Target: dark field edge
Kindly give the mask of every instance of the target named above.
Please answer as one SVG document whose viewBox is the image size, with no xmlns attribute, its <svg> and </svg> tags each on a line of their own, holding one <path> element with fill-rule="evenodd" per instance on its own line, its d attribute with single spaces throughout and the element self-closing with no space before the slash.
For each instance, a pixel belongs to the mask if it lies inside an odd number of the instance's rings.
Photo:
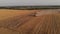
<svg viewBox="0 0 60 34">
<path fill-rule="evenodd" d="M 60 9 L 60 6 L 55 6 L 57 5 L 53 6 L 1 6 L 0 9 L 8 9 L 19 10 L 35 10 L 46 9 Z"/>
</svg>

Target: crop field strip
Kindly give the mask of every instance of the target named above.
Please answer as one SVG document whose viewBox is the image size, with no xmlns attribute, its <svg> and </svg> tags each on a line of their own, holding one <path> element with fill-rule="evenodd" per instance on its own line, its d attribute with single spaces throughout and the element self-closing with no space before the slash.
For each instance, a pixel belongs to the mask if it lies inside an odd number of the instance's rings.
<svg viewBox="0 0 60 34">
<path fill-rule="evenodd" d="M 11 17 L 2 21 L 0 24 L 2 24 L 0 26 L 10 28 L 12 29 L 17 28 L 28 21 L 34 17 L 31 16 L 14 16 L 16 17 Z"/>
<path fill-rule="evenodd" d="M 3 27 L 0 27 L 0 34 L 20 34 L 20 32 L 15 30 Z"/>
<path fill-rule="evenodd" d="M 39 25 L 39 23 L 42 18 L 38 17 L 36 17 L 26 23 L 20 27 L 19 28 L 18 30 L 20 30 L 20 33 L 24 34 L 28 34 L 31 33 L 31 32 L 38 23 Z"/>
<path fill-rule="evenodd" d="M 39 24 L 39 26 L 37 26 L 36 30 L 33 31 L 33 34 L 57 34 L 57 33 L 59 34 L 60 33 L 60 31 L 59 31 L 60 29 L 58 27 L 60 27 L 60 26 L 57 26 L 59 22 L 57 21 L 56 20 L 58 16 L 55 15 L 48 15 L 48 16 L 45 16 L 45 19 L 44 22 L 42 24 Z M 37 29 L 39 29 L 37 30 Z M 60 17 L 59 17 L 60 18 Z M 40 27 L 41 26 L 41 27 Z M 34 32 L 35 31 L 35 32 Z"/>
<path fill-rule="evenodd" d="M 32 34 L 36 34 L 37 31 L 38 33 L 39 27 L 42 27 L 43 22 L 45 18 L 45 16 L 40 16 L 41 19 L 39 23 L 38 21 L 38 23 L 34 28 L 31 33 Z"/>
</svg>

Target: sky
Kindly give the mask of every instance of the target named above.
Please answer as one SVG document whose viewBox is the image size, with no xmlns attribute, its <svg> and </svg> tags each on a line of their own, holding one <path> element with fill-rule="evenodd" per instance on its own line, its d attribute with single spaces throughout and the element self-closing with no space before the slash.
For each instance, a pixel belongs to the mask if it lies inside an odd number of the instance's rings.
<svg viewBox="0 0 60 34">
<path fill-rule="evenodd" d="M 60 0 L 0 0 L 0 6 L 28 6 L 41 5 L 60 5 Z"/>
</svg>

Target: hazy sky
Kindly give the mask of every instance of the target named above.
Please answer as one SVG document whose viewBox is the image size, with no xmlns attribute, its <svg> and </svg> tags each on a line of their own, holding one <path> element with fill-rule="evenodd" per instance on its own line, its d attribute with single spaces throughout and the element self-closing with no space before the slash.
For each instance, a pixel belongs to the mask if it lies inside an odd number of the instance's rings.
<svg viewBox="0 0 60 34">
<path fill-rule="evenodd" d="M 0 0 L 0 6 L 12 6 L 17 5 L 15 6 L 20 5 L 18 6 L 25 5 L 60 5 L 60 0 Z"/>
</svg>

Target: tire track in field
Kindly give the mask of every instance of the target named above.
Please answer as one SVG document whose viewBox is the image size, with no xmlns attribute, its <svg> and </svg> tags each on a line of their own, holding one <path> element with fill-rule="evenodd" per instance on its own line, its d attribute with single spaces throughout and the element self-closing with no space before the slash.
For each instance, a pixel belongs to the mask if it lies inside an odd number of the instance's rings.
<svg viewBox="0 0 60 34">
<path fill-rule="evenodd" d="M 48 29 L 50 26 L 50 29 L 53 21 L 52 20 L 53 17 L 51 16 L 45 16 L 44 21 L 43 23 L 39 25 L 37 29 L 34 33 L 35 34 L 48 34 L 47 28 Z M 40 26 L 41 26 L 41 27 L 40 28 Z M 49 27 L 48 28 L 48 26 L 49 26 Z M 49 29 L 49 31 L 50 31 L 50 30 Z M 50 34 L 51 34 L 51 33 L 50 32 Z"/>
<path fill-rule="evenodd" d="M 31 16 L 25 16 L 19 17 L 21 16 L 14 16 L 16 17 L 12 17 L 2 21 L 0 24 L 2 24 L 0 26 L 4 27 L 7 28 L 5 27 L 12 29 L 18 28 L 20 26 L 28 21 L 33 17 Z M 3 23 L 3 21 L 4 21 L 4 22 Z"/>
<path fill-rule="evenodd" d="M 40 16 L 41 19 L 39 23 L 38 21 L 38 23 L 34 28 L 30 34 L 36 34 L 38 31 L 40 26 L 41 28 L 44 20 L 45 20 L 45 16 Z"/>
<path fill-rule="evenodd" d="M 0 34 L 21 34 L 17 31 L 11 30 L 7 28 L 1 27 L 0 28 Z"/>
<path fill-rule="evenodd" d="M 35 27 L 33 31 L 32 34 L 60 34 L 60 29 L 59 29 L 60 28 L 60 25 L 58 26 L 58 24 L 60 23 L 60 21 L 58 22 L 58 21 L 56 21 L 56 19 L 59 20 L 57 19 L 59 17 L 55 15 L 47 15 L 47 16 L 45 16 L 45 18 L 43 16 L 44 20 L 43 20 L 44 22 L 41 21 L 40 24 Z M 60 18 L 60 17 L 59 18 Z M 60 20 L 60 19 L 59 19 Z M 42 23 L 42 24 L 41 24 Z"/>
<path fill-rule="evenodd" d="M 35 17 L 29 21 L 18 28 L 18 31 L 20 31 L 20 34 L 30 34 L 30 33 L 33 29 L 38 23 L 38 21 L 39 23 L 41 18 L 39 17 Z"/>
</svg>

